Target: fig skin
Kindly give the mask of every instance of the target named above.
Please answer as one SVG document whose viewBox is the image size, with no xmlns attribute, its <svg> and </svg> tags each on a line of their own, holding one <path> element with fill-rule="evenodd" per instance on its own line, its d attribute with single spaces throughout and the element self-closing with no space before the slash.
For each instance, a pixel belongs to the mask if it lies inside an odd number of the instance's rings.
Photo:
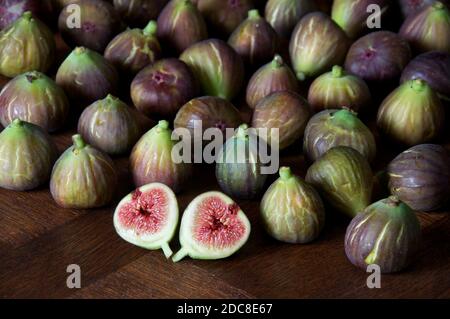
<svg viewBox="0 0 450 319">
<path fill-rule="evenodd" d="M 216 172 L 216 178 L 222 190 L 227 194 L 233 198 L 246 199 L 251 199 L 256 198 L 262 193 L 267 177 L 268 176 L 261 173 L 261 162 L 259 161 L 258 146 L 258 142 L 255 136 L 251 137 L 247 124 L 242 124 L 237 130 L 236 134 L 231 138 L 227 140 L 217 155 Z"/>
<path fill-rule="evenodd" d="M 313 116 L 308 123 L 305 130 L 303 148 L 305 154 L 309 160 L 314 161 L 318 159 L 330 149 L 337 146 L 347 146 L 359 151 L 370 163 L 374 160 L 376 153 L 376 144 L 374 136 L 368 127 L 358 118 L 356 114 L 349 110 L 343 109 L 336 109 L 332 110 L 325 110 Z"/>
<path fill-rule="evenodd" d="M 16 191 L 28 191 L 36 188 L 43 184 L 49 180 L 53 164 L 57 157 L 57 151 L 56 147 L 47 134 L 39 126 L 16 119 L 12 123 L 5 128 L 0 134 L 0 161 L 2 164 L 0 167 L 0 187 Z"/>
<path fill-rule="evenodd" d="M 410 16 L 405 20 L 400 29 L 399 34 L 410 43 L 411 47 L 417 52 L 440 51 L 450 53 L 450 11 L 441 1 L 437 1 L 417 13 Z"/>
<path fill-rule="evenodd" d="M 63 90 L 51 79 L 42 73 L 35 71 L 31 71 L 18 76 L 11 80 L 3 89 L 0 94 L 0 121 L 2 125 L 6 127 L 16 118 L 38 125 L 48 132 L 54 132 L 63 126 L 67 118 L 69 111 L 69 102 Z"/>
<path fill-rule="evenodd" d="M 51 15 L 52 7 L 51 0 L 0 0 L 0 30 L 4 29 L 21 17 L 26 11 L 30 11 L 36 17 L 40 19 L 44 19 L 50 15 Z"/>
<path fill-rule="evenodd" d="M 392 193 L 413 209 L 419 211 L 433 211 L 441 208 L 449 201 L 450 195 L 450 156 L 447 150 L 443 146 L 432 144 L 421 144 L 411 148 L 398 155 L 388 166 L 389 182 L 389 187 Z"/>
<path fill-rule="evenodd" d="M 181 54 L 180 59 L 190 67 L 196 78 L 199 82 L 204 94 L 212 96 L 215 96 L 229 100 L 233 99 L 239 92 L 244 82 L 244 65 L 240 56 L 224 41 L 217 39 L 208 39 L 195 44 L 188 48 Z"/>
<path fill-rule="evenodd" d="M 160 13 L 164 7 L 168 2 L 168 0 L 154 0 L 150 1 L 146 0 L 114 0 L 113 3 L 115 9 L 118 14 L 129 26 L 133 27 L 142 28 L 147 25 L 148 21 L 157 19 Z"/>
<path fill-rule="evenodd" d="M 266 231 L 277 240 L 289 243 L 308 243 L 314 240 L 318 237 L 324 226 L 325 222 L 325 211 L 323 203 L 317 191 L 310 185 L 297 176 L 293 175 L 289 167 L 281 167 L 279 173 L 280 177 L 271 185 L 264 195 L 260 207 L 261 215 Z"/>
<path fill-rule="evenodd" d="M 377 125 L 384 134 L 396 142 L 410 146 L 430 141 L 439 136 L 445 124 L 445 110 L 438 96 L 429 86 L 426 82 L 420 79 L 410 81 L 406 82 L 401 85 L 385 98 L 378 111 L 377 120 Z"/>
<path fill-rule="evenodd" d="M 137 187 L 155 182 L 159 182 L 164 184 L 171 188 L 175 193 L 179 193 L 186 185 L 192 174 L 193 168 L 192 164 L 183 162 L 179 163 L 175 163 L 172 158 L 172 149 L 178 142 L 171 139 L 172 132 L 169 127 L 169 123 L 165 120 L 161 121 L 141 138 L 134 147 L 131 153 L 130 160 L 130 166 L 134 182 Z"/>
<path fill-rule="evenodd" d="M 397 272 L 407 267 L 415 258 L 421 243 L 421 228 L 418 220 L 413 210 L 393 196 L 373 203 L 356 216 L 351 222 L 347 229 L 345 239 L 345 251 L 348 258 L 352 264 L 366 271 L 368 265 L 374 264 L 379 266 L 382 273 L 390 273 Z"/>
<path fill-rule="evenodd" d="M 164 8 L 158 18 L 158 36 L 166 46 L 174 50 L 178 53 L 182 52 L 192 45 L 208 38 L 208 33 L 206 24 L 202 16 L 196 7 L 188 0 L 171 0 Z"/>
<path fill-rule="evenodd" d="M 424 8 L 431 4 L 432 4 L 437 1 L 435 0 L 399 0 L 400 8 L 402 13 L 404 17 L 407 17 L 416 13 L 420 11 Z M 442 0 L 440 1 L 448 6 L 450 3 L 448 0 Z"/>
<path fill-rule="evenodd" d="M 397 34 L 389 31 L 376 31 L 362 37 L 352 44 L 348 52 L 345 62 L 345 67 L 346 71 L 357 76 L 367 81 L 371 81 L 380 82 L 395 79 L 399 77 L 402 71 L 411 59 L 411 51 L 407 42 Z"/>
<path fill-rule="evenodd" d="M 156 35 L 157 29 L 157 25 L 155 21 L 150 21 L 148 25 L 143 30 L 139 29 L 129 29 L 116 36 L 108 45 L 105 50 L 104 57 L 120 71 L 125 74 L 129 74 L 134 75 L 148 65 L 153 63 L 161 57 L 161 47 Z"/>
<path fill-rule="evenodd" d="M 371 96 L 370 91 L 366 83 L 360 78 L 354 75 L 348 74 L 339 66 L 334 66 L 331 71 L 321 75 L 313 81 L 309 89 L 308 96 L 308 101 L 314 112 L 318 112 L 327 109 L 333 109 L 345 107 L 357 111 L 363 109 L 369 105 L 371 100 Z"/>
<path fill-rule="evenodd" d="M 25 12 L 23 15 L 8 27 L 0 32 L 0 74 L 11 78 L 28 71 L 39 71 L 44 72 L 48 71 L 54 61 L 56 46 L 53 34 L 45 24 L 32 16 L 31 12 Z"/>
<path fill-rule="evenodd" d="M 58 69 L 56 76 L 56 82 L 66 93 L 71 101 L 83 108 L 98 100 L 107 96 L 108 93 L 113 94 L 117 92 L 119 78 L 116 69 L 102 56 L 96 52 L 84 47 L 76 47 L 70 54 Z"/>
<path fill-rule="evenodd" d="M 318 189 L 321 194 L 334 208 L 348 216 L 353 217 L 364 209 L 370 204 L 371 200 L 373 185 L 373 175 L 368 161 L 359 152 L 352 148 L 345 146 L 337 146 L 329 150 L 317 160 L 307 171 L 306 180 Z"/>
<path fill-rule="evenodd" d="M 286 91 L 299 92 L 299 85 L 294 73 L 288 65 L 286 65 L 280 55 L 275 55 L 274 59 L 269 63 L 263 66 L 254 73 L 248 84 L 246 92 L 246 102 L 250 108 L 254 109 L 258 102 L 265 97 L 275 92 Z"/>
<path fill-rule="evenodd" d="M 77 134 L 72 137 L 73 141 L 73 145 L 62 154 L 53 167 L 50 183 L 50 190 L 54 200 L 59 206 L 64 208 L 83 209 L 95 208 L 104 206 L 110 203 L 117 187 L 118 180 L 113 162 L 108 155 L 91 146 L 86 144 L 81 136 Z"/>
<path fill-rule="evenodd" d="M 274 93 L 262 99 L 256 106 L 253 114 L 252 123 L 252 127 L 257 128 L 267 128 L 269 136 L 267 143 L 271 145 L 271 134 L 270 129 L 279 128 L 279 149 L 282 150 L 289 146 L 302 137 L 308 121 L 311 115 L 307 101 L 298 94 L 293 92 L 284 91 Z"/>
<path fill-rule="evenodd" d="M 245 64 L 251 67 L 258 67 L 265 63 L 269 62 L 276 52 L 279 40 L 275 31 L 267 21 L 259 15 L 258 10 L 253 9 L 248 12 L 248 16 L 233 32 L 229 38 L 228 43 L 242 58 Z"/>
<path fill-rule="evenodd" d="M 173 118 L 181 107 L 190 100 L 196 96 L 199 90 L 193 74 L 187 65 L 183 62 L 174 58 L 160 60 L 145 68 L 137 74 L 131 85 L 131 97 L 136 108 L 141 112 L 152 118 Z"/>
<path fill-rule="evenodd" d="M 141 129 L 136 118 L 137 114 L 127 105 L 112 95 L 108 95 L 105 99 L 96 102 L 92 104 L 83 111 L 78 122 L 78 131 L 83 138 L 87 143 L 100 150 L 111 155 L 119 155 L 128 152 L 135 144 L 141 135 Z"/>
</svg>

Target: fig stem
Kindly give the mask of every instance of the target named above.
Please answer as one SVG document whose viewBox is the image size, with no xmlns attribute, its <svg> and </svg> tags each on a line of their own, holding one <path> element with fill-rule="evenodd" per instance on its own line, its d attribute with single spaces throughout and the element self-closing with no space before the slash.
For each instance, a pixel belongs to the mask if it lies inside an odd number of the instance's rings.
<svg viewBox="0 0 450 319">
<path fill-rule="evenodd" d="M 357 127 L 359 123 L 359 119 L 357 118 L 356 113 L 351 111 L 352 110 L 345 109 L 341 109 L 333 114 L 331 119 L 335 124 L 347 127 L 352 129 Z"/>
<path fill-rule="evenodd" d="M 433 3 L 433 8 L 438 9 L 440 10 L 445 8 L 444 4 L 442 2 L 438 1 L 437 1 Z"/>
<path fill-rule="evenodd" d="M 12 125 L 15 126 L 21 126 L 23 125 L 23 121 L 19 118 L 16 118 L 12 121 Z"/>
<path fill-rule="evenodd" d="M 291 178 L 293 175 L 290 167 L 281 167 L 279 171 L 280 178 L 285 181 Z"/>
<path fill-rule="evenodd" d="M 335 65 L 332 69 L 332 73 L 333 77 L 338 78 L 342 77 L 344 72 L 343 73 L 343 68 L 341 66 Z"/>
<path fill-rule="evenodd" d="M 239 126 L 237 130 L 236 136 L 240 138 L 246 138 L 248 135 L 248 125 L 244 123 Z"/>
<path fill-rule="evenodd" d="M 157 22 L 153 20 L 151 20 L 143 30 L 144 35 L 151 36 L 152 36 L 156 35 L 157 31 Z"/>
<path fill-rule="evenodd" d="M 397 196 L 393 195 L 388 197 L 388 204 L 391 206 L 399 206 L 401 202 Z"/>
<path fill-rule="evenodd" d="M 297 71 L 296 76 L 299 81 L 304 81 L 306 79 L 306 75 L 302 72 L 298 72 Z"/>
<path fill-rule="evenodd" d="M 417 92 L 421 92 L 424 88 L 426 86 L 426 82 L 424 80 L 420 79 L 414 79 L 412 85 L 412 89 Z"/>
<path fill-rule="evenodd" d="M 248 11 L 248 18 L 251 19 L 259 19 L 260 17 L 259 11 L 256 9 L 252 9 Z"/>
<path fill-rule="evenodd" d="M 158 122 L 158 128 L 163 130 L 167 130 L 169 127 L 169 122 L 165 120 L 162 120 Z"/>
<path fill-rule="evenodd" d="M 23 17 L 28 20 L 31 20 L 33 16 L 32 17 L 32 13 L 31 11 L 27 11 L 23 13 Z"/>
<path fill-rule="evenodd" d="M 281 56 L 277 54 L 276 54 L 272 62 L 272 65 L 274 68 L 278 68 L 284 65 L 284 62 Z"/>
<path fill-rule="evenodd" d="M 172 258 L 173 263 L 174 262 L 178 262 L 184 258 L 188 255 L 188 250 L 186 248 L 182 247 Z"/>
<path fill-rule="evenodd" d="M 72 137 L 74 148 L 77 150 L 83 149 L 86 145 L 86 144 L 81 135 L 79 134 L 75 134 L 77 135 L 73 135 Z"/>
<path fill-rule="evenodd" d="M 41 77 L 40 73 L 36 71 L 33 71 L 26 73 L 25 78 L 26 76 L 26 78 L 29 83 L 33 83 L 33 82 Z"/>
<path fill-rule="evenodd" d="M 173 254 L 173 252 L 168 244 L 169 243 L 164 243 L 161 245 L 161 249 L 162 249 L 164 254 L 167 259 L 169 259 Z"/>
</svg>

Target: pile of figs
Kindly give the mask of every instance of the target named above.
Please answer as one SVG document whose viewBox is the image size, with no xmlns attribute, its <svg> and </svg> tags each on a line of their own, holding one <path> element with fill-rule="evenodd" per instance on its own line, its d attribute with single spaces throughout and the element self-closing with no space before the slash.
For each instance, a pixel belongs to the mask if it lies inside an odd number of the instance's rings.
<svg viewBox="0 0 450 319">
<path fill-rule="evenodd" d="M 12 0 L 0 2 L 0 123 L 4 127 L 0 134 L 0 187 L 5 191 L 27 192 L 47 186 L 57 205 L 66 209 L 90 209 L 117 204 L 112 222 L 120 238 L 145 249 L 162 249 L 165 256 L 176 262 L 187 256 L 196 259 L 218 259 L 231 256 L 248 242 L 252 223 L 264 228 L 267 234 L 282 243 L 301 244 L 320 241 L 327 223 L 343 220 L 349 225 L 344 236 L 345 252 L 350 262 L 363 269 L 376 263 L 384 273 L 401 271 L 417 258 L 423 236 L 417 212 L 448 211 L 450 195 L 449 113 L 450 101 L 450 11 L 448 1 L 252 0 L 113 0 L 50 0 L 46 1 Z M 180 193 L 192 200 L 180 215 L 177 199 Z M 241 207 L 258 207 L 260 222 L 255 222 L 255 213 L 248 218 Z M 169 245 L 179 229 L 179 250 L 174 254 Z M 118 202 L 119 187 L 128 189 L 129 194 Z M 125 160 L 129 170 L 117 166 Z"/>
</svg>

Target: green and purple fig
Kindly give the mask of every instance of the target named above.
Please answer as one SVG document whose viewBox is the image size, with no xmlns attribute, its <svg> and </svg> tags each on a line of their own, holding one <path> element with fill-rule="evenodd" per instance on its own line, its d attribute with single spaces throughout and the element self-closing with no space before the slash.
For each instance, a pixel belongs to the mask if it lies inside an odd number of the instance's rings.
<svg viewBox="0 0 450 319">
<path fill-rule="evenodd" d="M 133 148 L 130 158 L 130 166 L 134 182 L 137 187 L 156 182 L 162 183 L 168 186 L 176 193 L 180 192 L 186 184 L 189 179 L 192 175 L 193 168 L 192 164 L 182 161 L 174 161 L 172 154 L 172 149 L 178 142 L 172 139 L 172 132 L 167 121 L 162 120 L 142 137 Z"/>
<path fill-rule="evenodd" d="M 138 123 L 137 118 L 137 114 L 128 105 L 109 94 L 105 99 L 96 102 L 92 104 L 83 111 L 78 122 L 78 132 L 87 143 L 100 150 L 111 155 L 119 155 L 128 152 L 135 144 L 141 135 L 141 128 Z"/>
<path fill-rule="evenodd" d="M 56 147 L 47 134 L 39 126 L 16 119 L 0 133 L 0 187 L 17 191 L 26 191 L 34 189 L 48 181 L 51 173 L 52 167 L 57 157 L 57 151 Z"/>
<path fill-rule="evenodd" d="M 96 52 L 84 47 L 76 47 L 70 54 L 61 65 L 58 70 L 56 76 L 56 82 L 66 93 L 70 99 L 83 108 L 90 104 L 107 96 L 109 93 L 114 94 L 118 88 L 119 77 L 115 68 L 102 56 Z"/>
<path fill-rule="evenodd" d="M 129 29 L 116 36 L 107 46 L 104 53 L 104 57 L 119 70 L 126 74 L 134 75 L 148 65 L 153 63 L 161 57 L 161 47 L 156 35 L 157 29 L 157 25 L 155 21 L 150 21 L 148 25 L 143 29 Z"/>
<path fill-rule="evenodd" d="M 242 58 L 245 64 L 255 68 L 265 63 L 269 62 L 276 52 L 278 45 L 278 37 L 275 31 L 267 21 L 259 15 L 258 10 L 253 9 L 248 12 L 248 16 L 233 32 L 229 38 L 228 43 Z"/>
<path fill-rule="evenodd" d="M 410 146 L 430 141 L 437 137 L 441 132 L 444 127 L 445 121 L 445 110 L 438 96 L 425 81 L 419 79 L 406 82 L 401 85 L 385 98 L 378 111 L 377 120 L 377 125 L 384 134 L 395 141 Z"/>
<path fill-rule="evenodd" d="M 303 151 L 311 161 L 315 161 L 330 149 L 339 146 L 348 146 L 358 151 L 370 162 L 374 160 L 376 153 L 376 144 L 374 136 L 368 127 L 358 118 L 356 114 L 350 110 L 344 109 L 325 110 L 314 115 L 307 124 L 304 135 Z"/>
<path fill-rule="evenodd" d="M 329 69 L 334 65 L 339 65 L 343 63 L 350 44 L 345 32 L 326 14 L 319 12 L 314 12 L 306 15 L 299 21 L 294 30 L 289 45 L 289 50 L 292 64 L 298 79 L 301 80 L 319 75 Z"/>
<path fill-rule="evenodd" d="M 368 87 L 364 80 L 354 75 L 348 74 L 339 66 L 333 66 L 332 71 L 323 74 L 314 80 L 309 88 L 308 97 L 308 101 L 314 112 L 318 112 L 327 109 L 333 109 L 345 107 L 357 111 L 366 107 L 370 104 L 371 99 L 371 95 Z"/>
<path fill-rule="evenodd" d="M 431 4 L 432 4 L 437 1 L 435 0 L 399 0 L 399 3 L 401 11 L 404 17 L 407 17 L 416 13 L 420 11 L 424 8 Z M 441 0 L 441 2 L 449 6 L 450 2 L 450 1 L 446 0 Z"/>
<path fill-rule="evenodd" d="M 50 190 L 54 199 L 59 206 L 64 208 L 85 209 L 101 207 L 110 203 L 116 191 L 118 180 L 116 170 L 113 162 L 108 155 L 93 147 L 85 143 L 81 135 L 73 135 L 73 145 L 66 150 L 60 157 L 54 165 L 50 182 Z"/>
<path fill-rule="evenodd" d="M 450 201 L 450 154 L 443 146 L 432 144 L 421 144 L 411 148 L 398 155 L 388 166 L 389 182 L 389 187 L 392 193 L 414 210 L 423 211 L 433 211 L 441 208 Z"/>
<path fill-rule="evenodd" d="M 306 181 L 316 187 L 323 196 L 334 208 L 348 216 L 353 217 L 364 209 L 371 203 L 371 199 L 373 186 L 373 175 L 369 164 L 366 158 L 353 148 L 346 146 L 337 146 L 329 150 L 316 160 L 312 166 L 307 170 Z"/>
<path fill-rule="evenodd" d="M 160 13 L 166 4 L 167 4 L 168 0 L 151 0 L 153 1 L 145 0 L 114 0 L 113 3 L 115 9 L 119 15 L 129 26 L 141 28 L 145 27 L 148 21 L 157 19 Z"/>
<path fill-rule="evenodd" d="M 166 47 L 174 50 L 179 53 L 183 51 L 192 45 L 208 38 L 208 33 L 206 24 L 201 14 L 196 7 L 190 0 L 171 0 L 164 8 L 158 18 L 158 36 Z"/>
<path fill-rule="evenodd" d="M 347 256 L 351 263 L 365 271 L 369 265 L 376 265 L 380 267 L 381 273 L 390 273 L 397 272 L 407 267 L 415 258 L 417 253 L 420 248 L 421 238 L 421 229 L 420 224 L 413 210 L 393 196 L 376 202 L 366 208 L 353 218 L 347 229 L 345 237 L 345 251 Z"/>
<path fill-rule="evenodd" d="M 131 97 L 136 108 L 141 112 L 153 118 L 173 118 L 181 107 L 190 100 L 196 96 L 199 90 L 193 74 L 187 65 L 183 62 L 174 58 L 169 58 L 160 60 L 153 64 L 148 66 L 138 73 L 132 82 L 131 87 Z"/>
<path fill-rule="evenodd" d="M 239 92 L 244 82 L 244 65 L 240 56 L 224 41 L 217 39 L 208 39 L 195 44 L 188 48 L 181 54 L 180 59 L 190 67 L 200 84 L 204 94 L 223 98 L 229 100 L 233 99 Z"/>
<path fill-rule="evenodd" d="M 51 79 L 42 73 L 36 71 L 32 71 L 20 75 L 11 80 L 3 89 L 0 93 L 0 121 L 2 125 L 6 127 L 16 118 L 38 125 L 48 132 L 56 131 L 64 125 L 69 112 L 69 102 L 63 90 Z"/>
<path fill-rule="evenodd" d="M 267 141 L 269 145 L 277 145 L 280 150 L 284 149 L 289 146 L 302 137 L 307 123 L 311 115 L 307 101 L 295 92 L 284 91 L 282 92 L 276 92 L 262 99 L 256 106 L 253 114 L 252 123 L 252 127 L 257 128 L 264 128 L 268 129 L 268 137 Z M 273 129 L 278 129 L 278 141 L 272 141 Z"/>
<path fill-rule="evenodd" d="M 48 71 L 54 61 L 56 46 L 53 33 L 45 24 L 32 16 L 31 12 L 25 12 L 23 15 L 8 27 L 0 32 L 0 74 L 9 77 L 14 77 L 25 72 L 32 71 L 39 71 L 44 72 Z"/>
<path fill-rule="evenodd" d="M 275 92 L 286 91 L 299 92 L 299 87 L 298 82 L 293 72 L 289 66 L 285 64 L 281 56 L 276 54 L 273 61 L 263 66 L 253 74 L 248 84 L 246 92 L 246 102 L 250 108 L 254 108 L 261 99 Z"/>
<path fill-rule="evenodd" d="M 247 124 L 242 124 L 237 130 L 236 134 L 225 142 L 225 143 L 218 153 L 216 163 L 216 178 L 221 188 L 225 193 L 234 198 L 245 199 L 252 199 L 257 197 L 261 194 L 267 178 L 267 174 L 263 174 L 261 170 L 261 163 L 258 150 L 259 144 L 256 134 L 251 133 Z"/>
<path fill-rule="evenodd" d="M 399 34 L 410 43 L 411 47 L 417 52 L 440 51 L 450 53 L 450 11 L 441 1 L 437 1 L 412 15 L 405 20 L 400 29 Z"/>
<path fill-rule="evenodd" d="M 260 211 L 265 228 L 268 233 L 277 240 L 289 243 L 308 243 L 316 239 L 319 235 L 325 224 L 325 211 L 323 203 L 318 193 L 313 187 L 297 176 L 292 173 L 290 167 L 281 167 L 279 171 L 280 176 L 269 188 L 264 195 L 260 207 Z"/>
</svg>

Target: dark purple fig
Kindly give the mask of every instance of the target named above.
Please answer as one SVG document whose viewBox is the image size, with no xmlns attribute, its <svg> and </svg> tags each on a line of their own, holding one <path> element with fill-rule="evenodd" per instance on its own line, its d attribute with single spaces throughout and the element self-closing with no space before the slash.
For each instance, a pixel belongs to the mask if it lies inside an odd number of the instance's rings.
<svg viewBox="0 0 450 319">
<path fill-rule="evenodd" d="M 283 91 L 288 91 L 299 92 L 299 87 L 298 82 L 293 72 L 289 66 L 285 64 L 280 55 L 276 55 L 273 60 L 273 61 L 263 66 L 258 70 L 255 73 L 251 78 L 248 84 L 246 94 L 246 102 L 250 108 L 254 108 L 261 99 L 273 93 Z"/>
<path fill-rule="evenodd" d="M 141 28 L 145 27 L 148 21 L 157 19 L 164 6 L 167 4 L 168 0 L 114 0 L 113 2 L 115 10 L 116 10 L 121 18 L 130 26 Z"/>
<path fill-rule="evenodd" d="M 164 8 L 158 18 L 158 36 L 165 45 L 179 53 L 183 51 L 192 45 L 208 38 L 208 33 L 206 24 L 202 16 L 196 7 L 188 0 L 171 0 Z"/>
<path fill-rule="evenodd" d="M 270 61 L 276 52 L 278 45 L 278 37 L 275 31 L 267 21 L 259 15 L 258 10 L 253 9 L 248 12 L 248 16 L 235 30 L 231 35 L 228 42 L 242 58 L 245 64 L 248 64 L 252 67 L 259 66 Z"/>
<path fill-rule="evenodd" d="M 12 190 L 21 191 L 31 190 L 43 184 L 48 181 L 54 163 L 57 157 L 57 150 L 50 138 L 39 126 L 16 119 L 0 133 L 0 187 Z"/>
<path fill-rule="evenodd" d="M 362 37 L 353 43 L 347 55 L 345 63 L 345 67 L 347 71 L 367 81 L 380 81 L 392 80 L 398 77 L 411 58 L 411 51 L 407 42 L 397 34 L 387 31 L 377 31 Z"/>
<path fill-rule="evenodd" d="M 325 110 L 313 116 L 307 124 L 304 135 L 304 142 L 303 146 L 304 152 L 311 161 L 315 161 L 330 149 L 337 146 L 346 146 L 351 147 L 358 151 L 370 162 L 375 158 L 376 152 L 376 143 L 373 134 L 369 129 L 362 121 L 358 119 L 357 115 L 349 110 L 343 109 L 341 110 Z"/>
<path fill-rule="evenodd" d="M 413 210 L 393 196 L 374 203 L 369 206 L 356 216 L 351 222 L 347 229 L 345 239 L 345 251 L 347 256 L 351 263 L 365 271 L 369 265 L 376 265 L 380 267 L 381 273 L 391 273 L 399 271 L 407 267 L 415 258 L 420 247 L 421 239 L 421 229 L 420 224 Z"/>
<path fill-rule="evenodd" d="M 77 0 L 72 3 L 78 5 L 80 16 L 80 25 L 76 25 L 73 20 L 74 11 L 71 5 L 64 7 L 61 12 L 58 21 L 58 27 L 65 42 L 71 47 L 80 46 L 86 47 L 96 51 L 102 53 L 113 37 L 121 30 L 122 26 L 119 17 L 111 4 L 105 1 L 97 0 Z"/>
<path fill-rule="evenodd" d="M 350 43 L 345 33 L 330 17 L 323 13 L 319 12 L 313 12 L 304 16 L 296 26 L 294 30 L 290 41 L 289 50 L 292 64 L 298 79 L 303 80 L 310 77 L 314 77 L 328 70 L 334 65 L 339 65 L 343 63 Z"/>
<path fill-rule="evenodd" d="M 34 16 L 42 20 L 49 16 L 51 14 L 52 8 L 51 0 L 0 0 L 0 30 L 1 30 L 7 27 L 19 18 L 27 11 L 31 11 Z"/>
<path fill-rule="evenodd" d="M 280 37 L 289 39 L 293 29 L 299 20 L 308 13 L 316 11 L 317 7 L 315 1 L 303 0 L 268 0 L 265 9 L 265 18 L 272 26 Z"/>
<path fill-rule="evenodd" d="M 416 13 L 420 11 L 424 8 L 431 4 L 432 4 L 437 1 L 435 0 L 399 0 L 400 8 L 402 13 L 404 17 L 407 17 Z M 441 2 L 447 5 L 450 4 L 449 0 L 441 0 Z"/>
<path fill-rule="evenodd" d="M 30 71 L 39 71 L 44 72 L 48 71 L 54 61 L 56 46 L 53 33 L 45 24 L 32 16 L 31 12 L 25 12 L 23 15 L 8 27 L 0 32 L 0 74 L 9 77 L 14 77 L 22 73 Z"/>
<path fill-rule="evenodd" d="M 403 71 L 401 78 L 401 83 L 403 83 L 410 80 L 421 79 L 427 82 L 430 87 L 438 93 L 449 98 L 450 98 L 450 54 L 436 51 L 431 51 L 417 56 L 407 65 Z"/>
<path fill-rule="evenodd" d="M 439 51 L 450 53 L 450 11 L 441 1 L 438 1 L 426 7 L 417 13 L 410 16 L 405 20 L 400 29 L 399 34 L 408 41 L 413 49 L 418 52 Z"/>
<path fill-rule="evenodd" d="M 119 34 L 110 42 L 105 50 L 104 57 L 118 69 L 126 74 L 130 74 L 134 75 L 148 65 L 159 59 L 161 55 L 161 46 L 156 36 L 157 26 L 156 21 L 150 21 L 145 29 L 129 29 Z"/>
<path fill-rule="evenodd" d="M 320 76 L 314 80 L 309 89 L 308 96 L 308 101 L 315 113 L 324 109 L 325 109 L 346 107 L 355 111 L 358 111 L 368 106 L 371 100 L 371 95 L 368 86 L 361 78 L 347 73 L 339 66 L 334 66 L 331 71 Z"/>
<path fill-rule="evenodd" d="M 192 45 L 181 54 L 180 59 L 190 67 L 200 84 L 204 94 L 223 98 L 229 100 L 233 99 L 239 92 L 244 82 L 244 66 L 241 58 L 228 44 L 221 40 L 215 39 L 209 39 Z"/>
<path fill-rule="evenodd" d="M 404 83 L 396 89 L 388 96 L 384 100 L 378 111 L 377 124 L 381 131 L 393 140 L 410 146 L 430 141 L 437 137 L 441 132 L 444 126 L 445 116 L 445 110 L 438 96 L 430 87 L 426 82 L 420 79 L 416 79 Z"/>
<path fill-rule="evenodd" d="M 399 155 L 390 163 L 388 168 L 389 180 L 389 187 L 392 193 L 415 210 L 422 211 L 432 211 L 443 207 L 450 200 L 450 154 L 445 148 L 439 145 L 429 144 L 422 144 L 413 147 L 405 151 Z"/>
<path fill-rule="evenodd" d="M 144 69 L 136 76 L 131 85 L 131 97 L 136 108 L 143 113 L 151 117 L 162 118 L 173 118 L 180 108 L 186 103 L 197 95 L 198 90 L 194 76 L 187 65 L 183 62 L 174 58 L 160 60 Z"/>
<path fill-rule="evenodd" d="M 90 104 L 107 96 L 108 93 L 114 94 L 117 90 L 119 81 L 117 72 L 113 66 L 102 56 L 96 52 L 83 47 L 76 47 L 70 54 L 58 69 L 56 76 L 56 83 L 61 86 L 72 101 L 83 108 Z"/>
<path fill-rule="evenodd" d="M 70 4 L 72 4 L 79 0 L 51 0 L 53 4 L 53 5 L 58 12 L 62 10 L 65 7 Z"/>
</svg>

